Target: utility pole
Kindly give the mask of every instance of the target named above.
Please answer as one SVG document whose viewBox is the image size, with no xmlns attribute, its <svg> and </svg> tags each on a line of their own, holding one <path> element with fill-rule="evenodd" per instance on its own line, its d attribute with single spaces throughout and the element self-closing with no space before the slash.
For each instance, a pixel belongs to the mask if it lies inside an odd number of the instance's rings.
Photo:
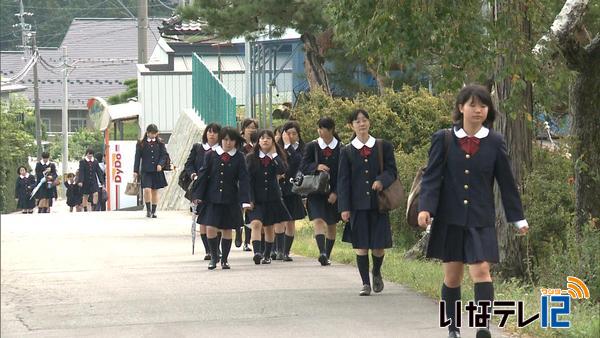
<svg viewBox="0 0 600 338">
<path fill-rule="evenodd" d="M 41 117 L 40 113 L 39 90 L 38 76 L 37 65 L 37 60 L 33 66 L 33 76 L 35 109 L 36 121 L 35 126 L 35 130 L 37 149 L 37 158 L 39 162 L 41 159 L 42 148 L 41 139 Z M 36 38 L 36 32 L 34 31 L 29 33 L 32 39 L 32 55 L 35 56 L 38 54 Z"/>
<path fill-rule="evenodd" d="M 138 0 L 138 64 L 144 64 L 147 62 L 148 54 L 147 33 L 148 27 L 148 7 L 147 0 Z"/>
<path fill-rule="evenodd" d="M 12 26 L 15 27 L 20 27 L 21 33 L 22 43 L 20 47 L 23 48 L 24 53 L 23 56 L 23 60 L 28 60 L 32 53 L 29 53 L 27 40 L 28 38 L 28 34 L 31 29 L 31 25 L 25 23 L 25 16 L 31 16 L 34 14 L 24 11 L 24 7 L 23 0 L 20 0 L 20 9 L 19 13 L 15 14 L 19 19 L 19 23 Z"/>
<path fill-rule="evenodd" d="M 63 136 L 62 159 L 62 171 L 64 176 L 68 171 L 68 109 L 69 105 L 68 100 L 68 74 L 67 51 L 66 45 L 63 49 L 63 97 L 62 120 L 62 132 Z"/>
</svg>

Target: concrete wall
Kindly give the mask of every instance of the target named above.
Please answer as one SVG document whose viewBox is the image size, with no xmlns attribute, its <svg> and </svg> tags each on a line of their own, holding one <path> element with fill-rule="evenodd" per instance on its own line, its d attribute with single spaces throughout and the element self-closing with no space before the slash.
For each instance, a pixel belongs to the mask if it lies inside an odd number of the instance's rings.
<svg viewBox="0 0 600 338">
<path fill-rule="evenodd" d="M 184 196 L 185 192 L 179 187 L 178 182 L 179 175 L 184 169 L 185 162 L 194 143 L 201 141 L 202 136 L 205 126 L 204 122 L 197 116 L 193 110 L 187 109 L 180 114 L 172 133 L 167 147 L 172 163 L 176 166 L 176 170 L 165 173 L 169 185 L 161 191 L 161 198 L 159 204 L 159 210 L 185 210 L 189 208 L 189 202 Z"/>
</svg>

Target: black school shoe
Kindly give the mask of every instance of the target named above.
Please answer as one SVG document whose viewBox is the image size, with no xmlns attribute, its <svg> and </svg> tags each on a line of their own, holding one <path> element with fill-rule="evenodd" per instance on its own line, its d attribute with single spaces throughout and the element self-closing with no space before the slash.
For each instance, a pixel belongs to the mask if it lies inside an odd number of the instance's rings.
<svg viewBox="0 0 600 338">
<path fill-rule="evenodd" d="M 210 254 L 206 254 L 204 258 L 204 260 L 211 260 L 211 255 Z"/>
<path fill-rule="evenodd" d="M 264 257 L 261 262 L 263 264 L 271 264 L 272 261 L 270 257 Z"/>
<path fill-rule="evenodd" d="M 255 253 L 253 257 L 253 260 L 257 266 L 258 265 L 261 263 L 262 258 L 262 254 L 260 253 Z"/>
<path fill-rule="evenodd" d="M 282 260 L 286 262 L 289 262 L 293 261 L 292 257 L 291 257 L 288 255 L 284 255 Z"/>
<path fill-rule="evenodd" d="M 152 213 L 151 216 L 151 218 L 157 218 L 157 215 L 154 213 Z"/>
<path fill-rule="evenodd" d="M 373 278 L 373 290 L 376 294 L 377 293 L 381 292 L 384 288 L 384 283 L 381 275 L 377 276 L 374 275 Z"/>
<path fill-rule="evenodd" d="M 236 248 L 237 248 L 241 247 L 242 243 L 242 241 L 241 236 L 237 236 L 237 235 L 236 233 L 235 243 L 234 243 Z"/>
<path fill-rule="evenodd" d="M 251 252 L 252 250 L 249 246 L 249 244 L 248 243 L 244 243 L 243 246 L 242 250 L 246 252 Z"/>
<path fill-rule="evenodd" d="M 147 210 L 146 215 L 147 218 L 151 218 L 152 216 L 152 215 L 151 211 Z"/>
<path fill-rule="evenodd" d="M 228 269 L 230 269 L 230 266 L 228 262 L 223 262 L 222 260 L 221 265 L 221 266 L 223 270 Z"/>
<path fill-rule="evenodd" d="M 371 293 L 371 286 L 367 284 L 364 284 L 362 289 L 361 290 L 359 294 L 361 296 L 369 296 Z"/>
<path fill-rule="evenodd" d="M 327 254 L 323 253 L 322 255 L 321 253 L 318 259 L 318 260 L 322 266 L 327 266 L 331 264 L 327 256 Z"/>
<path fill-rule="evenodd" d="M 486 328 L 481 328 L 479 329 L 478 329 L 476 334 L 476 338 L 491 338 L 491 332 Z"/>
</svg>

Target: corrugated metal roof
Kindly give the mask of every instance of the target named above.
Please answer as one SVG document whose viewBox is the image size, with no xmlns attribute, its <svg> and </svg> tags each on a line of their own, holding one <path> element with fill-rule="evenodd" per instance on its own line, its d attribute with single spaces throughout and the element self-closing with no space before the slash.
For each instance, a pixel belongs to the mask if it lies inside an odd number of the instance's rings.
<svg viewBox="0 0 600 338">
<path fill-rule="evenodd" d="M 68 58 L 137 59 L 137 21 L 132 19 L 111 19 L 101 18 L 97 19 L 82 18 L 74 19 L 61 45 L 67 46 Z M 105 98 L 123 92 L 127 87 L 122 83 L 128 79 L 136 78 L 137 74 L 135 63 L 129 63 L 113 65 L 102 65 L 96 64 L 92 68 L 90 63 L 80 62 L 75 70 L 69 75 L 69 105 L 71 109 L 87 109 L 86 105 L 89 98 L 96 96 Z M 53 73 L 38 65 L 38 71 L 40 83 L 40 109 L 60 109 L 62 105 L 62 75 Z M 0 68 L 2 76 L 11 77 L 18 73 L 24 66 L 23 53 L 19 51 L 2 51 L 0 57 Z M 40 56 L 52 65 L 59 65 L 62 61 L 62 51 L 58 48 L 39 48 Z M 161 19 L 149 19 L 148 46 L 149 54 L 153 50 L 160 38 L 158 31 Z M 33 73 L 31 70 L 20 84 L 27 86 L 28 90 L 24 94 L 33 102 Z"/>
</svg>

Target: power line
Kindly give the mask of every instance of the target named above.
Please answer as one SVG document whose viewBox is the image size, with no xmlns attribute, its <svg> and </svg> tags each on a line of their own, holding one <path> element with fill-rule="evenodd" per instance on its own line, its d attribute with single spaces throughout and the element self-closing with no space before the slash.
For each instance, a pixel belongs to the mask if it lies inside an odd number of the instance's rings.
<svg viewBox="0 0 600 338">
<path fill-rule="evenodd" d="M 161 5 L 168 9 L 172 10 L 173 11 L 176 9 L 165 4 L 160 0 L 157 0 L 160 4 Z"/>
</svg>

